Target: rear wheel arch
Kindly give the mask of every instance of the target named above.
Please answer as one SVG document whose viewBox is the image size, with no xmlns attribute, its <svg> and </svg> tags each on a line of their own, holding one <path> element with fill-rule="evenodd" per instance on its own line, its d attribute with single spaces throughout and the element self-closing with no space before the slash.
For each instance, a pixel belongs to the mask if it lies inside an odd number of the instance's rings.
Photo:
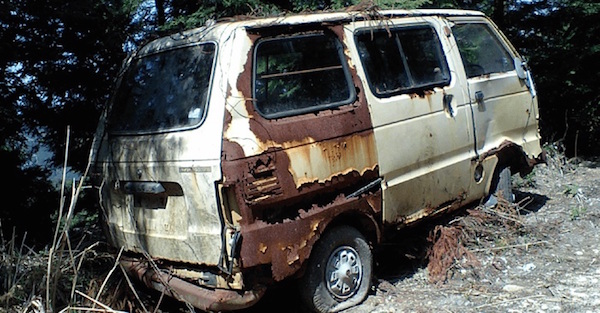
<svg viewBox="0 0 600 313">
<path fill-rule="evenodd" d="M 357 230 L 372 244 L 380 242 L 382 234 L 381 231 L 381 227 L 374 216 L 358 211 L 354 211 L 352 212 L 348 212 L 337 217 L 330 222 L 327 226 L 325 232 L 329 229 L 333 228 L 338 226 L 345 225 L 355 228 Z"/>
</svg>

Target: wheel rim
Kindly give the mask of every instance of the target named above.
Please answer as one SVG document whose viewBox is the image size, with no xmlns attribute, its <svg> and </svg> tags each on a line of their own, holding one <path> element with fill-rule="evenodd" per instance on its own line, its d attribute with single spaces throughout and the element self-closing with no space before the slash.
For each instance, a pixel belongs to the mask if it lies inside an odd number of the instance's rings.
<svg viewBox="0 0 600 313">
<path fill-rule="evenodd" d="M 325 275 L 328 291 L 335 297 L 339 299 L 346 299 L 354 295 L 360 287 L 363 271 L 360 258 L 356 250 L 349 246 L 344 246 L 336 248 L 331 254 L 327 262 Z"/>
</svg>

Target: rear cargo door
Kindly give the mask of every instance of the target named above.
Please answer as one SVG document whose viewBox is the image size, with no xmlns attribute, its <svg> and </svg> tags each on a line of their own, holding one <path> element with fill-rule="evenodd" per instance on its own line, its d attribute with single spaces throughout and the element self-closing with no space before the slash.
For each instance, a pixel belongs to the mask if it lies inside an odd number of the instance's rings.
<svg viewBox="0 0 600 313">
<path fill-rule="evenodd" d="M 216 43 L 207 42 L 150 53 L 142 53 L 133 60 L 123 78 L 108 119 L 106 134 L 98 155 L 103 167 L 104 181 L 102 190 L 103 198 L 103 208 L 111 239 L 115 246 L 139 253 L 147 253 L 156 258 L 217 266 L 222 248 L 222 225 L 215 188 L 215 182 L 221 180 L 221 137 L 224 111 L 223 102 L 216 92 L 210 92 L 217 49 Z M 156 46 L 160 47 L 167 44 L 157 41 Z"/>
</svg>

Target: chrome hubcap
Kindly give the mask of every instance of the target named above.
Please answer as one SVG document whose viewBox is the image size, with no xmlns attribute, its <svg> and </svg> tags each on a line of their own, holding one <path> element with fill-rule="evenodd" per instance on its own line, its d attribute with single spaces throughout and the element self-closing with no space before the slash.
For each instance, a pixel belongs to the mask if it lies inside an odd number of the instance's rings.
<svg viewBox="0 0 600 313">
<path fill-rule="evenodd" d="M 330 256 L 328 260 L 325 275 L 327 282 L 327 287 L 330 293 L 339 299 L 346 299 L 354 295 L 359 288 L 362 278 L 362 265 L 360 259 L 356 250 L 348 246 L 343 246 L 337 248 Z"/>
</svg>

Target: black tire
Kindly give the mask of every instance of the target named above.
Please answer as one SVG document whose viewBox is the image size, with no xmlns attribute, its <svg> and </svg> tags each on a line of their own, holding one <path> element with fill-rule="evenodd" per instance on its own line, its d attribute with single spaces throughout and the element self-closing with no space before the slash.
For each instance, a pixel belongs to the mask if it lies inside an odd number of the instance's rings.
<svg viewBox="0 0 600 313">
<path fill-rule="evenodd" d="M 301 297 L 310 310 L 321 313 L 330 312 L 337 312 L 358 304 L 365 299 L 370 289 L 373 264 L 372 251 L 364 236 L 359 231 L 352 227 L 343 225 L 331 229 L 322 236 L 313 249 L 306 271 L 301 280 Z"/>
<path fill-rule="evenodd" d="M 504 199 L 510 203 L 514 203 L 514 195 L 512 191 L 512 174 L 510 169 L 511 168 L 507 167 L 502 169 L 499 175 L 498 183 L 495 190 L 494 194 L 496 197 L 500 197 Z"/>
</svg>

